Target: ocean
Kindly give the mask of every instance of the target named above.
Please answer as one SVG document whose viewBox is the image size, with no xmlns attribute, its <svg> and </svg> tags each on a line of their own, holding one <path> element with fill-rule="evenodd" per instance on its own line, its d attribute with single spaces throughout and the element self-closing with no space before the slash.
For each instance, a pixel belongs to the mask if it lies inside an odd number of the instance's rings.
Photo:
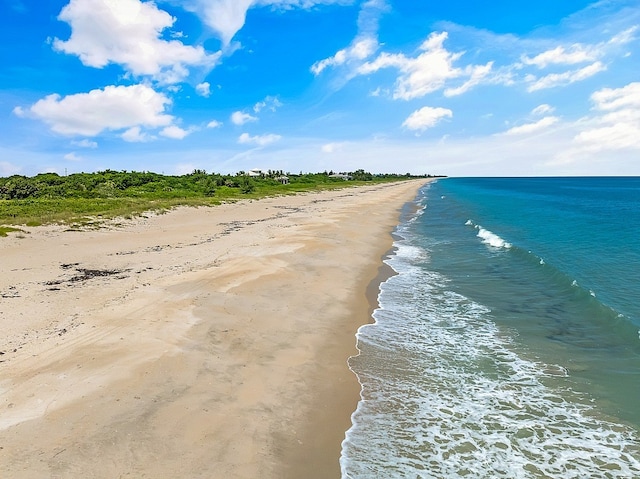
<svg viewBox="0 0 640 479">
<path fill-rule="evenodd" d="M 414 204 L 405 208 L 392 253 L 386 261 L 397 273 L 382 284 L 373 323 L 360 328 L 357 335 L 359 354 L 348 363 L 362 385 L 361 398 L 342 446 L 341 466 L 343 479 L 404 478 L 640 478 L 640 178 L 608 177 L 578 178 L 448 178 L 429 183 L 420 192 Z"/>
</svg>

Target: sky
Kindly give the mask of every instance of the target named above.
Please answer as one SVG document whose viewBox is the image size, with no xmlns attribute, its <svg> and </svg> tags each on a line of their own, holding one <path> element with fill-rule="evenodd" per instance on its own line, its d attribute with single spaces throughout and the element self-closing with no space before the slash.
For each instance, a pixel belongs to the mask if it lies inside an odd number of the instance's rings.
<svg viewBox="0 0 640 479">
<path fill-rule="evenodd" d="M 290 172 L 353 171 L 360 168 L 375 173 L 400 173 L 469 176 L 640 175 L 640 2 L 634 0 L 445 1 L 403 0 L 0 0 L 0 176 L 121 170 L 183 175 L 197 169 L 226 174 L 257 168 Z"/>
</svg>

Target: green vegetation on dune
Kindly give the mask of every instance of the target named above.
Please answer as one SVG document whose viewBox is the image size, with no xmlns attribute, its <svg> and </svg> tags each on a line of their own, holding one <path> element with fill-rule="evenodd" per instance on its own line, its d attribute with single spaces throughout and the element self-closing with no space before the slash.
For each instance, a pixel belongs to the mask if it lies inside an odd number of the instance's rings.
<svg viewBox="0 0 640 479">
<path fill-rule="evenodd" d="M 23 231 L 17 228 L 2 226 L 0 226 L 0 237 L 5 237 L 11 232 L 21 232 Z"/>
<path fill-rule="evenodd" d="M 183 176 L 169 176 L 148 172 L 133 172 L 108 170 L 95 173 L 80 173 L 67 176 L 60 176 L 54 173 L 45 173 L 30 177 L 16 175 L 0 179 L 0 225 L 22 225 L 33 226 L 56 223 L 83 226 L 95 225 L 102 220 L 118 217 L 130 218 L 148 211 L 164 211 L 177 206 L 207 206 L 235 200 L 296 193 L 300 192 L 411 179 L 417 176 L 389 174 L 376 175 L 360 170 L 348 173 L 349 181 L 331 176 L 332 172 L 300 174 L 285 174 L 281 171 L 267 171 L 257 176 L 250 176 L 241 171 L 235 175 L 224 175 L 197 170 Z M 15 230 L 4 226 L 0 233 L 10 231 Z"/>
</svg>

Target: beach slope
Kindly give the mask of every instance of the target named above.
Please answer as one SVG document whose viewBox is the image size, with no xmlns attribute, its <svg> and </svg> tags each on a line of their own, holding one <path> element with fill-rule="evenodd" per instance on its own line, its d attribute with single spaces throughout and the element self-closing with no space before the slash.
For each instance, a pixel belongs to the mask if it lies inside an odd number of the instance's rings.
<svg viewBox="0 0 640 479">
<path fill-rule="evenodd" d="M 0 239 L 0 409 L 0 477 L 33 478 L 89 478 L 144 477 L 225 478 L 338 477 L 340 445 L 358 399 L 359 385 L 347 366 L 347 358 L 356 352 L 354 335 L 358 326 L 370 320 L 365 287 L 376 276 L 381 256 L 389 249 L 402 205 L 413 199 L 425 179 L 234 203 L 211 208 L 181 208 L 162 215 L 152 215 L 93 231 L 67 231 L 61 227 L 30 228 L 27 233 Z"/>
</svg>

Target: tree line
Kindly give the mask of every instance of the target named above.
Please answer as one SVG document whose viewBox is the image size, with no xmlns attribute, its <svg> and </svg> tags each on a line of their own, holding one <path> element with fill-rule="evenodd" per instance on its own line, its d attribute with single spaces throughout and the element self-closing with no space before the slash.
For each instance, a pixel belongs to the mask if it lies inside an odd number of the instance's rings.
<svg viewBox="0 0 640 479">
<path fill-rule="evenodd" d="M 345 180 L 332 177 L 333 171 L 293 174 L 279 170 L 269 170 L 257 176 L 249 176 L 242 171 L 232 175 L 212 173 L 197 169 L 188 174 L 177 176 L 166 175 L 150 172 L 121 171 L 107 170 L 91 173 L 78 173 L 62 176 L 55 173 L 42 173 L 31 177 L 16 175 L 0 178 L 0 200 L 21 200 L 33 198 L 44 198 L 48 199 L 69 198 L 154 197 L 180 197 L 215 196 L 217 191 L 222 192 L 232 190 L 247 194 L 257 189 L 287 187 L 282 184 L 282 177 L 287 177 L 287 181 L 292 185 L 308 186 L 329 184 Z M 428 175 L 415 176 L 408 173 L 403 175 L 393 174 L 375 174 L 359 169 L 352 172 L 340 172 L 356 181 L 384 181 L 432 176 Z"/>
</svg>

